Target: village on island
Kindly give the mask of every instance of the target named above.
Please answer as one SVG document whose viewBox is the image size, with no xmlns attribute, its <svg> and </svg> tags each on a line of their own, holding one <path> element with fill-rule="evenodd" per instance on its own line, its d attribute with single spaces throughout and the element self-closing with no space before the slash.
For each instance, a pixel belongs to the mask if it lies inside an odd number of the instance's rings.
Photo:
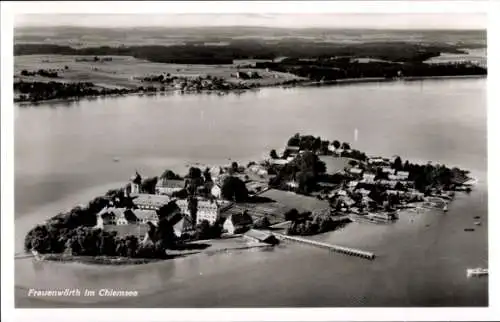
<svg viewBox="0 0 500 322">
<path fill-rule="evenodd" d="M 343 253 L 374 259 L 374 253 L 312 241 L 308 236 L 332 231 L 352 222 L 367 224 L 389 224 L 398 220 L 398 211 L 423 211 L 430 209 L 446 212 L 457 191 L 470 192 L 475 182 L 465 170 L 432 163 L 414 164 L 395 156 L 389 158 L 370 156 L 336 140 L 332 142 L 310 135 L 295 134 L 287 142 L 283 151 L 272 150 L 265 160 L 241 165 L 236 162 L 226 165 L 201 168 L 192 166 L 184 178 L 168 169 L 158 177 L 144 177 L 137 170 L 125 187 L 109 191 L 103 196 L 96 197 L 86 205 L 81 205 L 53 217 L 29 231 L 25 239 L 25 250 L 33 252 L 37 259 L 86 261 L 90 263 L 144 263 L 150 260 L 168 259 L 189 254 L 261 247 L 272 247 L 282 240 L 303 242 Z"/>
</svg>

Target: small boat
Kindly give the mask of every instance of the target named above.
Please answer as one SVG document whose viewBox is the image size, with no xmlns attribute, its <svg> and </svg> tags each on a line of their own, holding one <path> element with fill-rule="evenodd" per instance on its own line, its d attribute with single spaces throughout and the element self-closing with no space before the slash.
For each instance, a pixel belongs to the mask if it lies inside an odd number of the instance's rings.
<svg viewBox="0 0 500 322">
<path fill-rule="evenodd" d="M 464 231 L 470 232 L 476 230 L 473 228 L 465 228 Z"/>
<path fill-rule="evenodd" d="M 476 226 L 480 226 L 481 224 L 481 222 L 477 221 L 478 222 L 474 222 L 474 223 Z"/>
<path fill-rule="evenodd" d="M 118 162 L 121 160 L 117 157 L 114 157 L 113 160 L 114 162 Z"/>
<path fill-rule="evenodd" d="M 443 208 L 443 211 L 446 212 L 448 211 L 448 208 L 446 204 Z"/>
<path fill-rule="evenodd" d="M 478 276 L 484 276 L 488 275 L 488 269 L 482 268 L 475 268 L 471 269 L 467 269 L 467 277 Z"/>
</svg>

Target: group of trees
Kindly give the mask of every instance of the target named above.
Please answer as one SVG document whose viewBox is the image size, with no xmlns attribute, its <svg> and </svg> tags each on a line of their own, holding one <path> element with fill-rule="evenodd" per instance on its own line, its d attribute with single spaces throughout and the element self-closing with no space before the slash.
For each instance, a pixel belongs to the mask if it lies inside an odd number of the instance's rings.
<svg viewBox="0 0 500 322">
<path fill-rule="evenodd" d="M 286 233 L 289 235 L 311 235 L 326 232 L 333 229 L 338 225 L 332 219 L 329 213 L 325 212 L 314 214 L 310 212 L 306 212 L 300 213 L 294 208 L 289 211 L 285 214 L 285 220 L 292 221 Z"/>
<path fill-rule="evenodd" d="M 52 70 L 38 69 L 40 70 L 29 72 L 31 71 L 26 70 L 22 70 L 20 74 L 23 76 L 34 76 L 38 75 L 43 77 L 52 78 L 58 78 L 59 76 L 57 71 Z"/>
<path fill-rule="evenodd" d="M 348 44 L 331 43 L 301 38 L 292 39 L 285 37 L 285 39 L 268 41 L 261 39 L 235 39 L 229 38 L 224 46 L 202 42 L 187 42 L 183 44 L 167 46 L 124 46 L 114 47 L 106 46 L 79 48 L 41 43 L 15 44 L 14 49 L 14 55 L 51 54 L 86 56 L 131 56 L 156 62 L 190 64 L 232 64 L 234 59 L 265 59 L 272 60 L 278 57 L 289 57 L 285 62 L 290 65 L 302 63 L 301 58 L 317 58 L 327 62 L 331 57 L 345 56 L 360 57 L 370 57 L 393 61 L 401 61 L 420 62 L 434 56 L 439 56 L 441 52 L 464 53 L 455 46 L 444 43 L 430 43 L 418 44 L 410 42 L 368 42 Z"/>
<path fill-rule="evenodd" d="M 290 59 L 277 63 L 257 63 L 257 68 L 268 68 L 277 71 L 291 73 L 300 77 L 305 77 L 315 81 L 370 77 L 375 78 L 393 78 L 403 76 L 415 77 L 436 76 L 473 75 L 484 75 L 488 72 L 485 68 L 467 63 L 430 64 L 422 63 L 422 59 L 427 59 L 437 54 L 431 53 L 429 54 L 417 55 L 409 61 L 402 63 L 394 61 L 380 61 L 374 60 L 366 62 L 357 62 L 354 57 L 345 59 L 331 59 L 331 58 L 311 60 L 304 60 Z"/>
<path fill-rule="evenodd" d="M 290 181 L 294 181 L 298 183 L 298 187 L 297 191 L 301 193 L 309 193 L 315 189 L 319 178 L 326 172 L 326 165 L 321 161 L 317 155 L 310 151 L 303 152 L 305 153 L 300 154 L 293 160 L 287 164 L 283 165 L 278 171 L 277 175 L 269 180 L 269 186 L 282 189 L 287 189 L 286 184 Z"/>
<path fill-rule="evenodd" d="M 122 89 L 98 88 L 92 83 L 88 82 L 67 83 L 50 81 L 51 82 L 36 82 L 16 81 L 14 84 L 14 91 L 20 94 L 16 101 L 26 101 L 35 102 L 53 99 L 60 99 L 77 98 L 91 96 L 116 95 L 121 95 L 136 92 L 137 90 L 121 88 Z"/>
</svg>

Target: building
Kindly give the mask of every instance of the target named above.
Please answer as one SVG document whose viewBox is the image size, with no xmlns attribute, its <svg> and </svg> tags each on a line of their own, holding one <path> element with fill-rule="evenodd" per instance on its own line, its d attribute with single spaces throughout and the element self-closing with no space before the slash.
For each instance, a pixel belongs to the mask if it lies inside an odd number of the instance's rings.
<svg viewBox="0 0 500 322">
<path fill-rule="evenodd" d="M 222 195 L 221 185 L 217 184 L 213 184 L 213 185 L 210 190 L 210 192 L 215 198 L 219 199 L 223 196 Z"/>
<path fill-rule="evenodd" d="M 274 165 L 285 165 L 289 163 L 289 161 L 284 159 L 271 159 L 269 162 Z"/>
<path fill-rule="evenodd" d="M 181 191 L 185 186 L 185 181 L 183 180 L 171 180 L 163 178 L 159 179 L 156 185 L 156 194 L 163 195 L 168 195 L 170 196 L 175 192 Z"/>
<path fill-rule="evenodd" d="M 383 173 L 394 174 L 395 174 L 395 169 L 393 169 L 389 167 L 385 167 L 387 166 L 383 167 L 382 166 L 381 170 Z"/>
<path fill-rule="evenodd" d="M 399 180 L 407 180 L 409 176 L 409 172 L 407 171 L 397 171 L 396 175 L 401 179 Z"/>
<path fill-rule="evenodd" d="M 363 170 L 360 168 L 350 168 L 349 171 L 351 174 L 360 175 L 362 174 Z"/>
<path fill-rule="evenodd" d="M 221 212 L 230 207 L 232 203 L 222 200 L 210 200 L 198 198 L 197 206 L 196 221 L 195 225 L 201 223 L 201 221 L 206 220 L 211 224 L 214 224 L 220 217 Z M 182 214 L 190 215 L 187 199 L 180 199 L 176 201 L 176 202 Z"/>
<path fill-rule="evenodd" d="M 165 195 L 140 194 L 136 194 L 136 195 L 132 197 L 134 198 L 132 201 L 135 206 L 140 209 L 151 210 L 158 210 L 162 207 L 168 204 L 170 200 L 170 197 Z"/>
<path fill-rule="evenodd" d="M 387 159 L 382 158 L 378 157 L 373 157 L 375 158 L 370 158 L 368 159 L 368 163 L 374 165 L 388 166 L 390 165 L 390 161 Z"/>
<path fill-rule="evenodd" d="M 138 172 L 136 171 L 135 175 L 131 177 L 131 188 L 130 193 L 133 194 L 140 193 L 140 187 L 142 182 L 142 178 Z"/>
<path fill-rule="evenodd" d="M 371 173 L 364 173 L 363 176 L 363 180 L 366 182 L 373 182 L 375 179 L 376 175 Z"/>
<path fill-rule="evenodd" d="M 244 232 L 250 229 L 253 223 L 252 217 L 248 213 L 244 212 L 243 213 L 233 214 L 229 215 L 226 219 L 223 225 L 223 230 L 230 234 L 235 234 Z"/>
<path fill-rule="evenodd" d="M 114 225 L 119 226 L 133 224 L 146 224 L 148 221 L 156 225 L 157 225 L 159 219 L 156 211 L 154 210 L 133 209 L 121 208 L 110 207 L 106 207 L 97 214 L 97 223 L 96 227 L 101 228 L 108 225 Z"/>
</svg>

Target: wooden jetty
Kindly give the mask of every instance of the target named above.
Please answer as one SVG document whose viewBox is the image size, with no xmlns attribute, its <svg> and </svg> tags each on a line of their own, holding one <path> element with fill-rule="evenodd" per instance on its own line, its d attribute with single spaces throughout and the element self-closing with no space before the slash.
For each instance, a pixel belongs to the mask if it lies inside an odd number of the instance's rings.
<svg viewBox="0 0 500 322">
<path fill-rule="evenodd" d="M 353 248 L 336 245 L 330 244 L 294 236 L 285 235 L 280 233 L 274 233 L 277 238 L 284 240 L 288 240 L 302 243 L 322 248 L 325 248 L 331 251 L 341 253 L 346 255 L 355 256 L 371 260 L 372 260 L 376 257 L 374 253 L 361 250 Z"/>
</svg>

